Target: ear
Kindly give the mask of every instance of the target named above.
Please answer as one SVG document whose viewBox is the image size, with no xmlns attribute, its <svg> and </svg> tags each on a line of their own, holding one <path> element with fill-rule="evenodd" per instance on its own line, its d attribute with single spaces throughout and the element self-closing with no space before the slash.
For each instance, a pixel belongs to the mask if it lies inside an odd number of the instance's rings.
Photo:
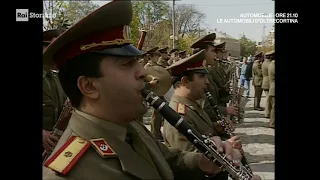
<svg viewBox="0 0 320 180">
<path fill-rule="evenodd" d="M 100 95 L 99 92 L 99 83 L 97 79 L 98 78 L 89 78 L 84 76 L 80 76 L 77 81 L 77 85 L 80 91 L 83 95 L 92 99 L 98 99 Z"/>
<path fill-rule="evenodd" d="M 186 87 L 188 87 L 188 83 L 189 81 L 186 76 L 184 76 L 180 79 L 181 85 L 182 85 Z"/>
</svg>

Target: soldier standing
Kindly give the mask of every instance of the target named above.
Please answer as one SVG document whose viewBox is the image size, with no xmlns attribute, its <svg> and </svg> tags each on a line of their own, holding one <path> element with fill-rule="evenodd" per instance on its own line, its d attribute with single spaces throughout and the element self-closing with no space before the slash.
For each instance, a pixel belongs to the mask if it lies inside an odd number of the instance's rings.
<svg viewBox="0 0 320 180">
<path fill-rule="evenodd" d="M 170 149 L 161 143 L 155 141 L 149 131 L 141 124 L 134 120 L 146 112 L 146 108 L 140 91 L 144 88 L 145 69 L 137 62 L 137 57 L 142 53 L 132 45 L 128 25 L 132 19 L 132 6 L 131 1 L 120 1 L 116 0 L 103 6 L 78 22 L 53 42 L 44 52 L 44 59 L 51 63 L 55 62 L 58 68 L 62 86 L 75 109 L 70 120 L 67 128 L 62 135 L 51 156 L 45 163 L 43 174 L 43 179 L 67 180 L 82 179 L 110 180 L 117 179 L 127 180 L 144 179 L 164 179 L 168 180 L 179 179 L 197 179 L 202 180 L 221 171 L 219 167 L 199 153 L 182 152 L 176 149 Z M 220 140 L 219 137 L 214 137 L 214 141 L 218 149 L 223 149 L 227 156 L 233 156 L 232 160 L 239 161 L 239 156 L 234 156 L 232 149 Z M 95 28 L 85 28 L 89 25 Z"/>
<path fill-rule="evenodd" d="M 271 51 L 265 54 L 270 57 L 270 60 L 272 60 L 269 65 L 268 70 L 269 84 L 270 82 L 269 91 L 269 99 L 271 106 L 270 114 L 270 118 L 269 127 L 271 128 L 275 128 L 275 55 L 274 57 L 275 51 Z"/>
<path fill-rule="evenodd" d="M 202 62 L 206 55 L 205 50 L 201 50 L 201 51 L 195 54 L 190 57 L 180 60 L 181 62 L 177 64 L 174 64 L 167 68 L 171 70 L 173 78 L 174 94 L 170 102 L 169 106 L 173 108 L 177 112 L 186 120 L 201 134 L 211 137 L 217 135 L 214 129 L 213 124 L 209 117 L 196 101 L 206 97 L 205 96 L 204 90 L 209 82 L 207 76 L 208 72 L 204 66 Z M 179 133 L 178 130 L 166 121 L 165 120 L 164 127 L 164 136 L 165 144 L 173 148 L 177 148 L 184 151 L 190 151 L 197 152 L 195 146 Z M 225 142 L 233 147 L 239 146 L 239 138 L 235 136 Z M 228 180 L 228 175 L 224 172 L 218 174 L 213 178 L 216 180 Z M 239 155 L 240 157 L 240 152 L 238 150 L 233 150 Z"/>
<path fill-rule="evenodd" d="M 178 52 L 179 58 L 179 60 L 182 59 L 186 58 L 187 54 L 186 55 L 186 50 L 183 50 Z"/>
<path fill-rule="evenodd" d="M 210 92 L 215 102 L 219 102 L 220 99 L 219 88 L 215 80 L 213 79 L 220 80 L 220 79 L 216 78 L 219 76 L 213 66 L 216 55 L 216 50 L 214 45 L 215 33 L 213 33 L 203 37 L 198 40 L 191 46 L 193 48 L 193 53 L 196 53 L 204 49 L 206 54 L 205 58 L 206 64 L 206 68 L 209 73 L 208 76 L 209 82 L 208 89 Z M 210 118 L 214 123 L 217 128 L 217 132 L 221 134 L 221 135 L 226 133 L 223 130 L 220 125 L 218 125 L 216 121 L 218 120 L 216 114 L 213 110 L 211 105 L 207 99 L 208 98 L 204 98 L 198 102 L 201 106 L 209 116 Z M 237 115 L 237 108 L 233 106 L 226 107 L 218 104 L 218 108 L 220 112 L 226 116 L 229 115 Z M 231 125 L 232 125 L 232 121 L 229 121 Z"/>
<path fill-rule="evenodd" d="M 157 63 L 160 56 L 160 53 L 156 50 L 158 50 L 158 47 L 153 47 L 155 48 L 152 48 L 145 53 L 148 58 L 148 61 L 144 67 L 145 69 L 150 66 L 154 66 L 158 65 Z"/>
<path fill-rule="evenodd" d="M 52 70 L 56 66 L 44 63 L 43 68 L 43 117 L 42 121 L 43 125 L 43 146 L 45 150 L 53 150 L 55 145 L 58 140 L 51 132 L 53 130 L 53 126 L 55 125 L 62 110 L 66 97 L 62 88 L 58 77 L 56 73 Z M 52 40 L 59 36 L 63 32 L 60 30 L 54 29 L 43 32 L 43 50 L 50 44 Z"/>
<path fill-rule="evenodd" d="M 270 118 L 271 105 L 269 95 L 269 86 L 270 86 L 268 74 L 268 68 L 271 61 L 270 58 L 270 56 L 266 54 L 265 57 L 265 59 L 262 64 L 262 71 L 263 79 L 262 86 L 261 86 L 266 95 L 266 99 L 265 112 L 265 118 Z"/>
<path fill-rule="evenodd" d="M 168 54 L 167 50 L 168 52 L 168 47 L 165 47 L 158 50 L 159 53 L 160 51 L 161 56 L 160 56 L 158 61 L 157 64 L 163 67 L 167 67 L 169 66 L 168 62 L 169 58 Z"/>
<path fill-rule="evenodd" d="M 174 63 L 175 62 L 176 62 L 177 57 L 178 59 L 178 49 L 173 49 L 169 52 L 170 56 L 170 60 L 169 58 L 168 63 L 170 65 Z"/>
<path fill-rule="evenodd" d="M 255 92 L 254 95 L 254 109 L 259 111 L 263 111 L 264 110 L 260 105 L 261 98 L 262 94 L 263 91 L 261 87 L 262 85 L 263 78 L 262 73 L 261 62 L 262 64 L 262 52 L 260 52 L 255 55 L 255 61 L 254 61 L 252 70 L 253 80 L 252 82 L 254 87 Z"/>
</svg>

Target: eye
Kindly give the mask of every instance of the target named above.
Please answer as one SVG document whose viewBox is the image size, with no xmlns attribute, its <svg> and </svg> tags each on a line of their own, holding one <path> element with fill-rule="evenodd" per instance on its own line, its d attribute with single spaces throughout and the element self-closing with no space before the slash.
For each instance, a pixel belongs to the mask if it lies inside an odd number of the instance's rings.
<svg viewBox="0 0 320 180">
<path fill-rule="evenodd" d="M 121 65 L 126 66 L 132 66 L 136 64 L 137 62 L 137 58 L 129 58 L 131 59 L 126 59 L 122 60 Z"/>
</svg>

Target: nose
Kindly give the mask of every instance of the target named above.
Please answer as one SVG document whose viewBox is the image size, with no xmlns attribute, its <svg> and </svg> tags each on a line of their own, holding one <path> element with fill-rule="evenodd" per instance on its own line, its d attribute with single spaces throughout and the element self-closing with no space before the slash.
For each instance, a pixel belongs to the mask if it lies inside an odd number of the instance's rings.
<svg viewBox="0 0 320 180">
<path fill-rule="evenodd" d="M 209 84 L 210 83 L 208 77 L 205 77 L 205 81 L 204 82 L 206 86 L 207 88 Z"/>
<path fill-rule="evenodd" d="M 135 74 L 135 77 L 137 80 L 142 79 L 143 80 L 146 76 L 146 71 L 143 66 L 139 63 L 137 63 L 137 70 Z"/>
</svg>

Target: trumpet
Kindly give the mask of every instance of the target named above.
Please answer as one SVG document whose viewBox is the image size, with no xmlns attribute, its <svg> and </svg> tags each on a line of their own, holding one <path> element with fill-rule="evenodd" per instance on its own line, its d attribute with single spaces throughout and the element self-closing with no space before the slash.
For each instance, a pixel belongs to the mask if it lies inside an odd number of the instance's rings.
<svg viewBox="0 0 320 180">
<path fill-rule="evenodd" d="M 200 133 L 190 126 L 190 124 L 185 120 L 175 111 L 163 100 L 159 96 L 155 95 L 152 91 L 145 89 L 141 91 L 142 95 L 149 104 L 158 111 L 159 111 L 162 116 L 173 126 L 182 134 L 186 137 L 188 141 L 192 143 L 207 159 L 215 163 L 219 166 L 221 170 L 228 172 L 232 179 L 237 180 L 250 180 L 254 175 L 249 171 L 241 164 L 239 166 L 235 166 L 232 162 L 227 159 L 225 154 L 219 152 L 216 147 L 215 143 L 208 137 L 200 134 Z"/>
</svg>

